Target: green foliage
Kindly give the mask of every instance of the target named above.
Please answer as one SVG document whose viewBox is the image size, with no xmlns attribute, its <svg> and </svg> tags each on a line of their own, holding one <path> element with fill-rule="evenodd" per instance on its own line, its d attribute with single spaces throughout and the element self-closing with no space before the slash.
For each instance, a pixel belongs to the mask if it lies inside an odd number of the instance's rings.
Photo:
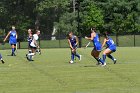
<svg viewBox="0 0 140 93">
<path fill-rule="evenodd" d="M 11 25 L 15 25 L 20 31 L 20 33 L 24 33 L 25 30 L 29 28 L 35 28 L 35 23 L 38 19 L 40 21 L 39 25 L 41 30 L 44 30 L 41 32 L 51 35 L 53 28 L 55 27 L 60 31 L 64 33 L 68 33 L 66 32 L 71 31 L 77 32 L 77 23 L 79 20 L 80 26 L 80 31 L 84 34 L 88 34 L 89 32 L 89 28 L 94 26 L 98 28 L 102 34 L 103 31 L 109 31 L 115 33 L 128 33 L 139 32 L 140 30 L 140 0 L 80 0 L 80 5 L 79 9 L 80 13 L 80 20 L 77 19 L 78 14 L 77 11 L 77 7 L 75 11 L 74 10 L 74 6 L 72 0 L 1 0 L 0 3 L 0 28 L 5 29 L 6 29 L 7 32 L 11 26 Z M 46 32 L 45 28 L 49 28 L 50 29 Z"/>
<path fill-rule="evenodd" d="M 88 28 L 88 29 L 92 27 L 97 27 L 97 28 L 101 26 L 103 26 L 104 22 L 103 17 L 102 10 L 96 6 L 95 6 L 94 2 L 84 2 L 83 1 L 82 6 L 84 6 L 82 9 L 81 14 L 82 12 L 82 18 L 81 16 L 82 22 L 81 21 L 82 25 L 82 26 Z"/>
</svg>

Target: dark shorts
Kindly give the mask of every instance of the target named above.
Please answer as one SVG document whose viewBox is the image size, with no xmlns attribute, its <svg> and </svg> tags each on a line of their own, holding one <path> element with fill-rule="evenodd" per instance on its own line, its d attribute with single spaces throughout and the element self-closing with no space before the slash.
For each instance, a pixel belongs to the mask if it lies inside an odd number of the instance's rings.
<svg viewBox="0 0 140 93">
<path fill-rule="evenodd" d="M 12 45 L 16 46 L 16 44 L 10 44 L 12 47 Z"/>
<path fill-rule="evenodd" d="M 36 51 L 37 47 L 33 47 L 29 45 L 30 50 L 31 49 L 35 49 Z"/>
</svg>

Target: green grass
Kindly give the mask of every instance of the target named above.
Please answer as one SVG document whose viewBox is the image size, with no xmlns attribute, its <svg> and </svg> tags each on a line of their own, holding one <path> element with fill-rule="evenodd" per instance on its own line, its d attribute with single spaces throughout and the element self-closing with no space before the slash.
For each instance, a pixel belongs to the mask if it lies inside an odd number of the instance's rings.
<svg viewBox="0 0 140 93">
<path fill-rule="evenodd" d="M 118 63 L 114 65 L 111 60 L 107 59 L 107 67 L 100 67 L 95 65 L 96 61 L 90 56 L 90 52 L 92 48 L 83 49 L 83 48 L 78 50 L 79 53 L 83 55 L 82 61 L 80 63 L 77 59 L 74 64 L 70 64 L 68 63 L 70 59 L 70 50 L 66 48 L 64 49 L 43 49 L 42 51 L 42 55 L 36 55 L 34 59 L 36 61 L 32 62 L 28 62 L 25 57 L 25 52 L 26 54 L 27 50 L 18 50 L 17 55 L 16 57 L 7 56 L 10 52 L 10 50 L 0 50 L 1 54 L 2 52 L 3 58 L 6 62 L 5 64 L 0 64 L 0 93 L 140 93 L 140 67 L 139 56 L 140 48 L 136 47 L 135 48 L 129 47 L 123 47 L 118 48 L 116 53 L 112 54 L 118 59 Z"/>
</svg>

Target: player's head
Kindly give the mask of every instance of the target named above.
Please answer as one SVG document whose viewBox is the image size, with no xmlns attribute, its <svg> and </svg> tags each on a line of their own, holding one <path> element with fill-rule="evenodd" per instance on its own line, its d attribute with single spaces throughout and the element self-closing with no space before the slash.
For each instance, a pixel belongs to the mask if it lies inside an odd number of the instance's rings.
<svg viewBox="0 0 140 93">
<path fill-rule="evenodd" d="M 28 29 L 28 34 L 31 34 L 32 33 L 32 29 Z"/>
<path fill-rule="evenodd" d="M 73 36 L 73 32 L 69 32 L 68 35 L 70 38 Z"/>
<path fill-rule="evenodd" d="M 39 35 L 40 35 L 40 30 L 36 30 L 36 34 Z"/>
<path fill-rule="evenodd" d="M 12 30 L 15 30 L 15 26 L 12 26 Z"/>
<path fill-rule="evenodd" d="M 105 32 L 103 33 L 105 34 L 103 34 L 106 39 L 107 37 L 108 39 L 109 35 L 107 31 Z"/>
<path fill-rule="evenodd" d="M 96 32 L 96 28 L 94 27 L 92 27 L 91 30 L 91 32 Z"/>
</svg>

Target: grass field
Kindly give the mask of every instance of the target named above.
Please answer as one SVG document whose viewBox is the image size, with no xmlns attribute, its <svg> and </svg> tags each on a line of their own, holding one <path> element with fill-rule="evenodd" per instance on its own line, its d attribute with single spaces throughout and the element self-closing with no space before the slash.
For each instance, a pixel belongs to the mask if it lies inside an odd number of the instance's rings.
<svg viewBox="0 0 140 93">
<path fill-rule="evenodd" d="M 75 64 L 69 64 L 68 62 L 70 59 L 70 50 L 66 48 L 64 49 L 43 49 L 42 51 L 42 55 L 36 55 L 33 62 L 28 62 L 25 57 L 25 52 L 26 54 L 27 50 L 18 50 L 17 55 L 16 57 L 7 56 L 10 52 L 10 50 L 1 50 L 0 53 L 2 53 L 3 57 L 6 62 L 5 64 L 0 64 L 0 93 L 140 93 L 140 65 L 139 58 L 140 48 L 136 47 L 121 47 L 119 48 L 118 48 L 116 53 L 112 54 L 118 59 L 118 63 L 114 65 L 111 60 L 107 59 L 107 66 L 105 67 L 100 67 L 95 65 L 96 61 L 90 56 L 90 52 L 92 48 L 83 49 L 83 48 L 79 49 L 78 52 L 83 55 L 82 61 L 80 63 L 77 59 Z"/>
</svg>

